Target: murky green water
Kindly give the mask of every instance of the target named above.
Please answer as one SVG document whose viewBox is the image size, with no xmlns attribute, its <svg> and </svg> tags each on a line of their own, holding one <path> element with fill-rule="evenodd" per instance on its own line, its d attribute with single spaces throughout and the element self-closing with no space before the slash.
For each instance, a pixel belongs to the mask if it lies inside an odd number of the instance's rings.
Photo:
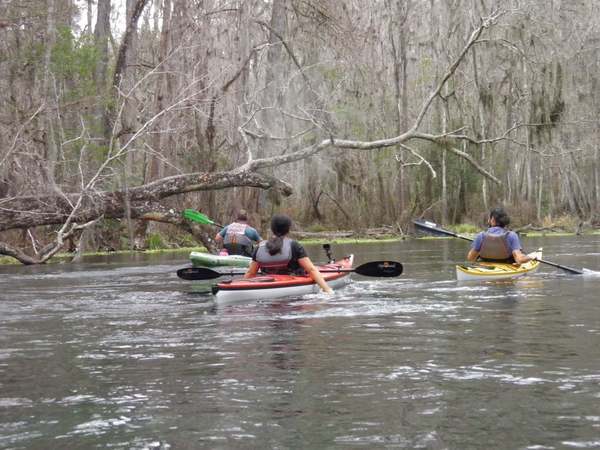
<svg viewBox="0 0 600 450">
<path fill-rule="evenodd" d="M 454 281 L 454 263 L 462 262 L 469 244 L 456 240 L 422 240 L 388 244 L 333 247 L 338 256 L 355 252 L 357 263 L 386 258 L 403 261 L 405 272 L 399 279 L 354 278 L 354 283 L 330 297 L 315 295 L 293 300 L 218 307 L 175 276 L 175 269 L 186 265 L 185 254 L 176 259 L 21 268 L 0 268 L 0 448 L 287 448 L 300 449 L 333 448 L 600 448 L 600 276 L 577 277 L 546 266 L 534 275 L 514 282 L 494 284 L 461 284 Z M 567 265 L 600 270 L 600 237 L 523 239 L 528 250 L 543 245 L 546 259 Z M 309 249 L 314 260 L 325 259 L 318 246 Z"/>
</svg>

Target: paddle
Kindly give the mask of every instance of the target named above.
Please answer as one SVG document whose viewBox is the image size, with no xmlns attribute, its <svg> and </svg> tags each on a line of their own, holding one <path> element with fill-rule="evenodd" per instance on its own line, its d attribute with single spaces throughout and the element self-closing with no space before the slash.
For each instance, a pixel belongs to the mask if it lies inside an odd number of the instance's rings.
<svg viewBox="0 0 600 450">
<path fill-rule="evenodd" d="M 202 213 L 193 209 L 185 209 L 183 212 L 183 217 L 189 220 L 197 222 L 203 224 L 208 225 L 212 225 L 216 226 L 220 228 L 224 228 L 224 226 L 217 223 L 212 220 Z"/>
<path fill-rule="evenodd" d="M 443 235 L 450 236 L 458 238 L 469 241 L 473 241 L 473 239 L 463 236 L 457 234 L 451 231 L 443 229 L 438 225 L 432 222 L 426 220 L 418 219 L 414 219 L 413 224 L 419 229 L 428 231 L 430 234 L 437 235 Z M 542 263 L 567 271 L 571 273 L 580 275 L 583 274 L 583 271 L 549 261 L 538 258 L 534 258 Z"/>
<path fill-rule="evenodd" d="M 353 272 L 363 276 L 378 277 L 395 277 L 401 275 L 403 271 L 403 267 L 401 263 L 392 261 L 374 261 L 363 264 L 352 269 L 324 269 L 318 270 L 322 273 L 332 273 Z M 177 270 L 177 276 L 185 280 L 208 280 L 217 278 L 223 276 L 244 275 L 246 272 L 225 272 L 221 273 L 204 267 L 191 267 Z"/>
</svg>

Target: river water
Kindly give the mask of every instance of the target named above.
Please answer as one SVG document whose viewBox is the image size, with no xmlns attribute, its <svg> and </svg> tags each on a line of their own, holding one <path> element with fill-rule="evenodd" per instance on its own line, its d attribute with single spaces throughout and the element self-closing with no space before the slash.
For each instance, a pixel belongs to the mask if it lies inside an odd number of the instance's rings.
<svg viewBox="0 0 600 450">
<path fill-rule="evenodd" d="M 186 255 L 152 258 L 97 260 L 82 264 L 0 268 L 0 448 L 29 449 L 146 448 L 151 449 L 210 448 L 344 449 L 349 448 L 513 449 L 600 448 L 600 276 L 575 276 L 547 266 L 519 281 L 496 283 L 456 283 L 453 264 L 462 262 L 469 244 L 459 240 L 437 239 L 370 244 L 333 246 L 337 257 L 354 252 L 357 264 L 378 259 L 394 259 L 404 263 L 404 274 L 395 280 L 353 276 L 353 283 L 330 297 L 319 295 L 273 302 L 215 306 L 204 288 L 177 279 L 174 270 L 186 265 Z M 529 251 L 543 245 L 545 259 L 569 266 L 600 270 L 600 236 L 585 237 L 522 238 Z M 325 260 L 320 247 L 307 247 L 314 261 Z"/>
</svg>

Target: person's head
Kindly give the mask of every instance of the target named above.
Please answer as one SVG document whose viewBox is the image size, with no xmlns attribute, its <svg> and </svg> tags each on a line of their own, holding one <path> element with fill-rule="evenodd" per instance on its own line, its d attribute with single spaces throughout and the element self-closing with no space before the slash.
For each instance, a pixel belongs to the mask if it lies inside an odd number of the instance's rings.
<svg viewBox="0 0 600 450">
<path fill-rule="evenodd" d="M 281 214 L 277 214 L 272 217 L 271 222 L 271 230 L 273 234 L 277 236 L 282 237 L 288 234 L 290 230 L 292 223 L 291 219 L 286 215 Z"/>
<path fill-rule="evenodd" d="M 237 214 L 236 219 L 237 221 L 241 221 L 244 222 L 248 220 L 248 216 L 246 210 L 242 209 L 240 209 Z"/>
<path fill-rule="evenodd" d="M 510 219 L 508 215 L 504 209 L 500 207 L 497 207 L 490 210 L 489 221 L 490 225 L 504 228 L 510 224 Z"/>
<path fill-rule="evenodd" d="M 289 233 L 292 223 L 291 219 L 287 216 L 282 214 L 277 214 L 272 217 L 271 222 L 271 227 L 272 235 L 266 244 L 269 254 L 274 255 L 280 252 L 282 248 L 283 244 L 283 238 Z"/>
</svg>

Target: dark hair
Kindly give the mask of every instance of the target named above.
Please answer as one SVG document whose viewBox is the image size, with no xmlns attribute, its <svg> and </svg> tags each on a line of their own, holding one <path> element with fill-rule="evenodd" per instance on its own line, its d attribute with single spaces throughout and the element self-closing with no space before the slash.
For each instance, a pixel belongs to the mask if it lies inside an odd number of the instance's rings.
<svg viewBox="0 0 600 450">
<path fill-rule="evenodd" d="M 246 210 L 242 209 L 241 208 L 237 214 L 236 220 L 245 221 L 247 221 L 247 214 Z"/>
<path fill-rule="evenodd" d="M 274 255 L 280 252 L 283 244 L 283 238 L 289 233 L 292 223 L 291 219 L 287 216 L 282 214 L 277 214 L 272 217 L 271 222 L 271 230 L 273 234 L 269 239 L 266 245 L 268 251 L 270 255 Z"/>
<path fill-rule="evenodd" d="M 503 208 L 499 207 L 497 207 L 490 210 L 490 218 L 494 218 L 497 225 L 498 226 L 503 228 L 509 225 L 510 223 L 510 219 L 508 215 Z"/>
</svg>

